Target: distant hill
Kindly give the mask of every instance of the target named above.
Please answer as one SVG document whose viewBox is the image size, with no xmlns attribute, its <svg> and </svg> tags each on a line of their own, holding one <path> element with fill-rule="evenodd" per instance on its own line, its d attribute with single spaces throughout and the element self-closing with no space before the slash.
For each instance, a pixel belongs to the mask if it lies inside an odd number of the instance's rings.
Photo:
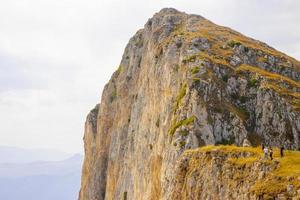
<svg viewBox="0 0 300 200">
<path fill-rule="evenodd" d="M 0 146 L 0 163 L 26 163 L 38 161 L 56 161 L 66 159 L 73 155 L 63 152 L 53 149 L 27 149 L 16 147 L 4 146 Z"/>
<path fill-rule="evenodd" d="M 56 151 L 41 150 L 39 153 L 34 151 L 26 151 L 22 152 L 20 148 L 12 148 L 7 151 L 11 155 L 16 155 L 18 156 L 7 160 L 2 152 L 3 148 L 0 148 L 0 191 L 0 199 L 3 200 L 51 200 L 72 200 L 77 199 L 80 183 L 80 175 L 83 156 L 79 154 L 76 154 L 66 159 L 58 161 L 49 161 L 49 157 L 46 155 L 52 155 L 56 159 L 60 157 L 64 157 L 66 154 L 61 155 L 54 153 Z M 17 157 L 23 154 L 27 157 L 24 159 Z M 34 162 L 24 163 L 28 161 L 32 161 Z M 28 156 L 25 152 L 29 152 Z M 12 163 L 13 160 L 17 163 Z M 37 160 L 33 161 L 35 157 Z M 44 159 L 47 161 L 40 161 Z"/>
<path fill-rule="evenodd" d="M 68 174 L 72 174 L 77 172 L 80 171 L 82 160 L 82 156 L 78 154 L 75 155 L 65 160 L 59 161 L 39 161 L 30 163 L 20 164 L 8 163 L 7 165 L 6 163 L 0 164 L 0 177 L 7 178 L 15 178 L 29 176 L 36 176 L 40 175 L 57 176 Z"/>
</svg>

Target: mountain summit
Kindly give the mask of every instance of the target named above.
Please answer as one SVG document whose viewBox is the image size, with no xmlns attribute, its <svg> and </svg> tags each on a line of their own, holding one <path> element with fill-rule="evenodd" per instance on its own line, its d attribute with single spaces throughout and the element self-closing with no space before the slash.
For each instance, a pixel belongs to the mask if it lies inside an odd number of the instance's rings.
<svg viewBox="0 0 300 200">
<path fill-rule="evenodd" d="M 300 145 L 300 62 L 278 51 L 264 43 L 245 36 L 227 27 L 219 26 L 200 16 L 183 13 L 171 8 L 166 8 L 157 13 L 132 37 L 127 45 L 119 67 L 103 90 L 101 102 L 87 116 L 84 135 L 85 155 L 79 200 L 128 199 L 140 200 L 173 199 L 255 199 L 262 195 L 263 187 L 255 186 L 257 180 L 277 181 L 268 176 L 269 171 L 277 169 L 278 164 L 255 161 L 257 152 L 246 151 L 236 147 L 233 152 L 217 148 L 194 153 L 193 149 L 208 145 L 233 144 L 237 146 L 254 146 L 261 145 L 283 147 L 287 149 L 298 149 Z M 239 156 L 254 162 L 250 165 L 256 170 L 247 175 L 228 166 L 229 160 Z M 285 191 L 275 190 L 267 195 L 288 195 Z M 238 182 L 239 178 L 251 176 L 252 182 Z M 214 187 L 208 187 L 204 181 Z M 239 173 L 237 176 L 233 172 Z M 284 190 L 287 186 L 283 185 Z"/>
</svg>

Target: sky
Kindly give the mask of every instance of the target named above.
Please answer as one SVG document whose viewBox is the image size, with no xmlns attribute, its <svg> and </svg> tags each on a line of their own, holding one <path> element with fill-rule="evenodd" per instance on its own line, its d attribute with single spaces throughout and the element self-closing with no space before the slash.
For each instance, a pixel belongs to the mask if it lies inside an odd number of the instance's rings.
<svg viewBox="0 0 300 200">
<path fill-rule="evenodd" d="M 100 100 L 103 87 L 117 68 L 120 62 L 123 51 L 130 37 L 134 35 L 137 30 L 143 27 L 147 20 L 156 12 L 165 7 L 172 7 L 188 13 L 198 14 L 220 25 L 230 27 L 246 35 L 265 42 L 277 49 L 300 60 L 300 0 L 195 0 L 191 1 L 187 0 L 93 0 L 0 0 L 0 145 L 13 146 L 29 148 L 49 148 L 61 150 L 70 153 L 83 152 L 83 135 L 85 118 L 88 113 Z"/>
</svg>

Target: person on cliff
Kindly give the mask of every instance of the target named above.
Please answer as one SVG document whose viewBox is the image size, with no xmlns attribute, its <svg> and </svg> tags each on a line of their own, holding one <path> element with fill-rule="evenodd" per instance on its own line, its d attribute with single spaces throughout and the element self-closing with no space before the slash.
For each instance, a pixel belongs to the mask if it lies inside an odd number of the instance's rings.
<svg viewBox="0 0 300 200">
<path fill-rule="evenodd" d="M 284 157 L 284 148 L 285 147 L 281 146 L 280 151 L 280 156 L 283 157 Z"/>
<path fill-rule="evenodd" d="M 273 160 L 273 151 L 271 147 L 269 153 L 270 151 L 270 159 Z"/>
<path fill-rule="evenodd" d="M 265 147 L 264 143 L 263 142 L 261 145 L 263 152 Z"/>
<path fill-rule="evenodd" d="M 263 150 L 264 152 L 264 159 L 268 159 L 268 148 L 266 147 L 265 146 Z"/>
</svg>

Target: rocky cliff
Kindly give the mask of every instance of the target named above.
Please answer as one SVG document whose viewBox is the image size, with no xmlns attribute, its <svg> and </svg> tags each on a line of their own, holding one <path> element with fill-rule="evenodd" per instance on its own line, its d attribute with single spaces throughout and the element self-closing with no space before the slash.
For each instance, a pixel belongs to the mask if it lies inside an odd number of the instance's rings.
<svg viewBox="0 0 300 200">
<path fill-rule="evenodd" d="M 240 146 L 245 142 L 255 145 L 262 143 L 273 146 L 283 146 L 288 149 L 296 149 L 300 147 L 300 62 L 270 47 L 266 44 L 247 37 L 226 27 L 219 26 L 200 16 L 183 13 L 173 9 L 163 9 L 151 18 L 129 41 L 119 67 L 103 90 L 101 102 L 87 116 L 84 138 L 85 150 L 85 159 L 82 172 L 82 180 L 79 200 L 128 199 L 212 199 L 232 199 L 228 192 L 230 187 L 210 191 L 217 194 L 198 197 L 192 195 L 193 190 L 188 191 L 182 188 L 180 177 L 186 177 L 180 167 L 193 158 L 186 155 L 185 151 L 207 145 L 224 144 L 234 144 Z M 209 162 L 211 167 L 201 171 L 212 175 L 221 171 L 213 168 L 214 162 Z M 240 199 L 259 198 L 258 193 L 252 193 Z M 197 163 L 206 160 L 206 155 L 199 153 Z M 235 196 L 246 191 L 251 187 L 243 186 Z M 221 169 L 224 173 L 232 169 L 226 165 Z M 224 156 L 218 164 L 222 166 L 228 156 Z M 202 188 L 197 186 L 198 194 L 209 185 Z M 259 165 L 256 171 L 251 172 L 251 177 L 257 171 L 261 169 Z M 228 183 L 219 181 L 220 185 Z M 206 179 L 201 181 L 204 185 Z M 182 194 L 188 194 L 183 198 Z"/>
</svg>

